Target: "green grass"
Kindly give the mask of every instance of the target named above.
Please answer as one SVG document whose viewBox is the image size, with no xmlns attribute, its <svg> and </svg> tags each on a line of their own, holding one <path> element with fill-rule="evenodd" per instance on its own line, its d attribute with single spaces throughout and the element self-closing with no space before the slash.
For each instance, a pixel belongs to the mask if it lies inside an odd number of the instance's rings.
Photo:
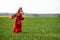
<svg viewBox="0 0 60 40">
<path fill-rule="evenodd" d="M 22 30 L 24 31 L 21 33 L 14 34 L 13 31 L 13 24 L 15 20 L 15 19 L 10 20 L 9 17 L 0 17 L 0 40 L 60 40 L 60 18 L 58 17 L 25 17 L 25 18 L 22 23 L 23 25 Z"/>
</svg>

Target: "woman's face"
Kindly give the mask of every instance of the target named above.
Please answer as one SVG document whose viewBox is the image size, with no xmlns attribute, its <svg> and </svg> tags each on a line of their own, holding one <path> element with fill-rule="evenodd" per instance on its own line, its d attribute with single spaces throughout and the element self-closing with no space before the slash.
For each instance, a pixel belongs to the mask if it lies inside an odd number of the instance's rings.
<svg viewBox="0 0 60 40">
<path fill-rule="evenodd" d="M 20 9 L 20 12 L 22 12 L 22 9 Z"/>
</svg>

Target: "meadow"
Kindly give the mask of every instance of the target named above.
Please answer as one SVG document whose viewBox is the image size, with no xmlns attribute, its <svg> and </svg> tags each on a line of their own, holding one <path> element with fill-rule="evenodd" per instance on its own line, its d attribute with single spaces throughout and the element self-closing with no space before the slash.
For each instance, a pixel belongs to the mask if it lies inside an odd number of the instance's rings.
<svg viewBox="0 0 60 40">
<path fill-rule="evenodd" d="M 22 26 L 23 24 L 22 29 L 22 33 L 18 33 L 14 34 L 13 29 L 13 25 L 15 21 L 15 19 L 9 19 L 9 17 L 0 17 L 0 40 L 60 40 L 60 17 L 25 17 L 25 18 L 22 22 Z"/>
</svg>

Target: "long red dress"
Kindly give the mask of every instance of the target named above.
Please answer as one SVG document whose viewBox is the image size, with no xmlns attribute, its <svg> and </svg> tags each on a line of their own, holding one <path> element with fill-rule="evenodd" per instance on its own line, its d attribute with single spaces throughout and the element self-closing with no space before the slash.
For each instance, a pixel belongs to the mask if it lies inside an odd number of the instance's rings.
<svg viewBox="0 0 60 40">
<path fill-rule="evenodd" d="M 15 33 L 22 32 L 22 21 L 24 18 L 23 19 L 22 14 L 15 13 L 17 14 L 14 15 L 10 17 L 15 18 L 16 16 L 16 21 L 14 23 L 14 31 Z"/>
</svg>

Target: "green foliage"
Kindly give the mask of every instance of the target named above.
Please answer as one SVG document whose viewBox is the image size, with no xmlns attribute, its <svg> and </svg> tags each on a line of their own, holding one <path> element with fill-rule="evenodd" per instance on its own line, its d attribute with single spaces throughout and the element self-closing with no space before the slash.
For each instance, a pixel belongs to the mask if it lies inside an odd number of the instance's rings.
<svg viewBox="0 0 60 40">
<path fill-rule="evenodd" d="M 23 25 L 22 30 L 24 32 L 20 33 L 14 34 L 13 29 L 13 24 L 15 20 L 15 19 L 10 20 L 9 17 L 0 17 L 0 40 L 60 40 L 60 18 L 58 17 L 25 17 L 25 18 L 22 22 Z"/>
</svg>

